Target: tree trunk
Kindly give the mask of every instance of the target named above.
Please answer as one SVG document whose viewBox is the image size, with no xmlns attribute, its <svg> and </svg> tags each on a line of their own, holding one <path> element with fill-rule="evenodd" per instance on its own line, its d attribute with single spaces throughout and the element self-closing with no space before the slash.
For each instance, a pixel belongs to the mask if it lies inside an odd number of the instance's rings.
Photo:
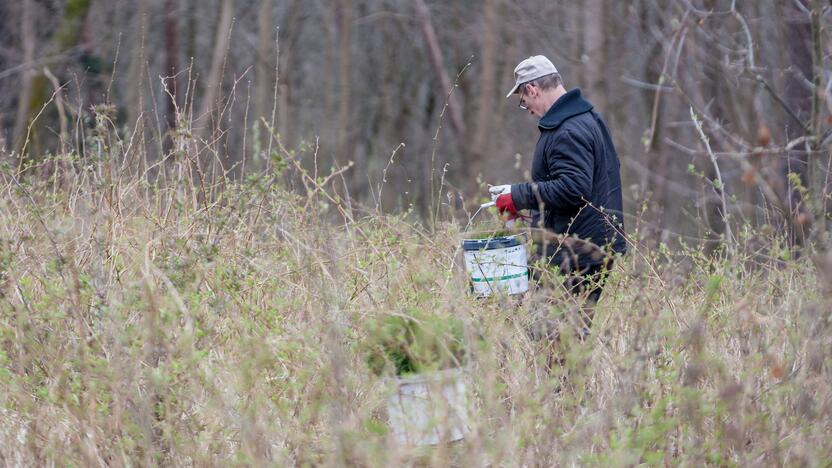
<svg viewBox="0 0 832 468">
<path fill-rule="evenodd" d="M 292 145 L 293 120 L 289 118 L 291 101 L 292 85 L 292 79 L 296 77 L 292 72 L 294 65 L 295 50 L 303 21 L 300 15 L 301 0 L 292 0 L 285 21 L 285 27 L 281 28 L 282 33 L 280 42 L 279 61 L 278 88 L 276 122 L 275 124 L 285 144 Z"/>
<path fill-rule="evenodd" d="M 136 8 L 136 32 L 132 42 L 135 45 L 129 67 L 128 76 L 135 79 L 128 88 L 127 93 L 127 101 L 128 125 L 133 126 L 137 125 L 139 118 L 144 108 L 144 87 L 146 84 L 146 62 L 145 47 L 149 23 L 147 9 L 147 0 L 138 0 Z"/>
<path fill-rule="evenodd" d="M 466 165 L 462 172 L 468 175 L 465 185 L 471 187 L 475 185 L 475 180 L 471 180 L 470 174 L 478 171 L 480 156 L 475 148 L 470 145 L 467 137 L 467 133 L 460 109 L 455 100 L 451 81 L 445 69 L 443 55 L 432 22 L 429 9 L 423 0 L 415 0 L 416 13 L 424 40 L 429 60 L 436 76 L 439 87 L 437 95 L 439 106 L 449 119 L 452 132 L 455 139 L 457 149 Z M 430 188 L 426 200 L 430 200 L 432 224 L 434 228 L 439 205 L 435 200 L 435 194 L 436 172 L 435 161 L 431 158 L 426 186 Z M 426 113 L 429 118 L 431 110 Z"/>
<path fill-rule="evenodd" d="M 663 137 L 663 119 L 664 101 L 659 90 L 642 91 L 647 118 L 647 126 L 643 133 L 644 142 L 642 147 L 644 151 L 640 153 L 641 165 L 646 170 L 635 172 L 634 177 L 638 179 L 640 190 L 646 200 L 650 201 L 649 210 L 645 215 L 648 221 L 662 230 L 666 224 L 665 213 L 668 175 L 667 158 L 660 148 Z M 671 53 L 672 45 L 659 42 L 644 50 L 642 79 L 645 83 L 660 84 L 666 61 Z M 650 30 L 655 27 L 658 20 L 649 5 L 639 2 L 635 14 L 638 18 L 638 36 L 650 35 Z"/>
<path fill-rule="evenodd" d="M 19 170 L 24 165 L 29 149 L 33 149 L 36 154 L 43 151 L 39 146 L 40 133 L 43 123 L 31 122 L 34 117 L 48 101 L 50 94 L 48 90 L 48 81 L 44 73 L 37 73 L 30 77 L 30 93 L 28 99 L 24 100 L 25 109 L 18 111 L 16 126 L 16 138 L 21 135 L 21 139 L 15 141 L 15 148 L 19 155 Z M 53 37 L 52 52 L 56 55 L 64 53 L 77 45 L 80 41 L 85 19 L 90 8 L 91 0 L 69 0 L 64 7 L 64 14 Z M 30 141 L 37 145 L 33 148 L 29 145 Z M 33 27 L 32 18 L 27 27 Z M 34 33 L 31 33 L 32 41 L 34 41 Z M 30 124 L 32 128 L 30 133 L 29 129 Z"/>
<path fill-rule="evenodd" d="M 419 21 L 422 34 L 425 41 L 429 59 L 438 79 L 440 95 L 443 104 L 448 94 L 451 90 L 452 84 L 444 67 L 444 58 L 433 26 L 428 7 L 423 0 L 415 0 L 416 13 Z M 454 133 L 460 138 L 465 134 L 465 128 L 460 110 L 456 105 L 452 95 L 448 102 L 448 110 L 450 119 L 451 127 Z"/>
<path fill-rule="evenodd" d="M 784 30 L 786 53 L 785 68 L 792 68 L 792 73 L 786 73 L 785 98 L 787 104 L 802 122 L 810 124 L 802 128 L 789 120 L 786 130 L 787 141 L 806 134 L 806 128 L 811 128 L 812 94 L 800 81 L 805 80 L 811 82 L 813 73 L 811 18 L 792 2 L 785 2 L 781 5 Z M 790 239 L 797 245 L 802 245 L 807 234 L 804 227 L 808 212 L 798 186 L 808 187 L 808 155 L 804 152 L 790 152 L 784 161 L 781 172 L 783 179 L 782 185 L 785 189 L 786 205 L 791 212 L 784 214 L 790 217 L 791 222 L 787 223 L 791 226 Z M 796 174 L 800 184 L 795 184 L 789 177 L 790 173 Z"/>
<path fill-rule="evenodd" d="M 587 96 L 598 109 L 606 109 L 606 97 L 604 93 L 606 59 L 604 51 L 604 39 L 605 35 L 604 20 L 604 15 L 606 8 L 604 0 L 585 0 L 583 11 L 583 53 L 587 58 L 585 65 L 585 81 L 581 84 L 587 91 Z"/>
<path fill-rule="evenodd" d="M 812 149 L 819 151 L 810 159 L 809 174 L 809 187 L 815 201 L 815 218 L 818 222 L 818 228 L 825 234 L 829 212 L 828 198 L 829 192 L 829 171 L 832 166 L 832 154 L 829 147 L 822 149 L 820 139 L 824 133 L 823 116 L 823 106 L 821 102 L 821 89 L 823 89 L 824 64 L 823 35 L 822 27 L 823 5 L 822 0 L 812 0 L 811 24 L 812 38 L 812 82 L 815 90 L 812 100 L 811 124 L 812 133 L 819 140 L 812 144 Z M 821 156 L 825 153 L 825 157 Z"/>
<path fill-rule="evenodd" d="M 352 129 L 351 114 L 352 84 L 351 76 L 352 72 L 352 56 L 351 52 L 352 46 L 352 0 L 338 0 L 337 5 L 336 19 L 337 18 L 339 42 L 339 69 L 338 73 L 339 81 L 339 99 L 337 123 L 337 160 L 340 166 L 345 166 L 353 159 L 354 148 L 352 140 Z"/>
<path fill-rule="evenodd" d="M 726 234 L 725 218 L 727 214 L 722 212 L 721 202 L 718 198 L 710 195 L 719 194 L 711 184 L 716 180 L 716 171 L 708 155 L 703 155 L 696 165 L 703 170 L 706 179 L 704 188 L 705 194 L 702 201 L 704 205 L 704 216 L 709 230 L 705 234 L 705 251 L 709 256 L 713 256 L 722 244 L 721 240 Z M 700 88 L 696 86 L 690 87 L 695 95 L 695 100 L 703 104 L 710 102 L 710 117 L 716 121 L 723 121 L 725 112 L 724 104 L 729 98 L 723 95 L 724 90 L 720 83 L 719 69 L 714 66 L 705 66 L 704 71 L 704 86 Z M 711 144 L 713 151 L 718 151 L 718 142 L 712 139 Z M 695 55 L 697 51 L 692 46 L 688 52 Z M 705 44 L 706 49 L 702 53 L 706 55 L 709 50 Z M 726 190 L 726 187 L 720 187 L 720 190 Z M 703 130 L 707 128 L 703 122 Z"/>
<path fill-rule="evenodd" d="M 485 0 L 485 6 L 483 35 L 481 39 L 481 55 L 480 59 L 481 67 L 481 75 L 477 122 L 474 139 L 475 156 L 465 163 L 469 182 L 474 183 L 480 171 L 480 164 L 482 157 L 487 154 L 491 146 L 492 123 L 495 110 L 496 80 L 497 42 L 499 35 L 498 0 Z"/>
<path fill-rule="evenodd" d="M 167 81 L 167 85 L 172 98 L 169 95 L 166 100 L 167 104 L 166 118 L 168 129 L 174 129 L 177 125 L 177 90 L 178 54 L 179 50 L 178 43 L 178 28 L 176 0 L 164 0 L 164 32 L 165 54 L 165 68 L 164 75 L 170 77 Z"/>
<path fill-rule="evenodd" d="M 198 130 L 198 135 L 206 138 L 213 130 L 213 113 L 220 95 L 222 84 L 223 66 L 230 37 L 233 17 L 233 0 L 223 0 L 221 10 L 219 22 L 215 32 L 215 38 L 211 64 L 208 76 L 205 82 L 205 90 L 199 106 L 198 119 L 205 119 L 202 125 Z"/>
<path fill-rule="evenodd" d="M 270 137 L 269 131 L 262 126 L 260 118 L 270 121 L 271 112 L 273 107 L 273 98 L 275 82 L 275 58 L 274 47 L 275 30 L 273 20 L 273 0 L 261 0 L 258 19 L 258 33 L 255 72 L 255 84 L 254 127 L 261 129 L 258 133 L 259 139 L 255 146 L 263 149 L 267 148 Z"/>
<path fill-rule="evenodd" d="M 33 13 L 32 15 L 33 0 L 23 0 L 21 7 L 21 38 L 23 53 L 23 62 L 28 67 L 22 72 L 20 92 L 18 98 L 17 110 L 14 128 L 12 135 L 12 146 L 18 152 L 24 145 L 30 117 L 30 102 L 32 97 L 33 83 L 35 74 L 30 64 L 34 61 L 35 42 Z"/>
</svg>

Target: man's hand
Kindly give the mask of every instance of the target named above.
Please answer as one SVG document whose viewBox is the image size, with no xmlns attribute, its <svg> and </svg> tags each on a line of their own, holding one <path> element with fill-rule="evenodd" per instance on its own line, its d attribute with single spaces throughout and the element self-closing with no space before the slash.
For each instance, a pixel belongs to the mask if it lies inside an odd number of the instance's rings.
<svg viewBox="0 0 832 468">
<path fill-rule="evenodd" d="M 506 193 L 498 195 L 496 201 L 496 205 L 500 213 L 506 215 L 504 214 L 508 213 L 508 220 L 514 219 L 518 217 L 517 211 L 514 205 L 510 191 L 509 189 L 509 193 Z"/>
<path fill-rule="evenodd" d="M 500 195 L 505 194 L 511 194 L 511 185 L 496 185 L 494 186 L 489 186 L 489 191 L 493 201 Z"/>
</svg>

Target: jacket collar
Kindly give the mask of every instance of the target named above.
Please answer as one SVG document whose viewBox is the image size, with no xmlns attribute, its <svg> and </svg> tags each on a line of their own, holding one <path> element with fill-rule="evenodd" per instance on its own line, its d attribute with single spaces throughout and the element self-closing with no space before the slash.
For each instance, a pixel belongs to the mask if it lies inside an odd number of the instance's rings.
<svg viewBox="0 0 832 468">
<path fill-rule="evenodd" d="M 554 103 L 543 117 L 539 121 L 538 126 L 541 131 L 548 130 L 553 130 L 557 128 L 566 120 L 577 115 L 587 112 L 593 109 L 593 105 L 582 97 L 579 88 L 574 88 L 563 95 Z"/>
</svg>

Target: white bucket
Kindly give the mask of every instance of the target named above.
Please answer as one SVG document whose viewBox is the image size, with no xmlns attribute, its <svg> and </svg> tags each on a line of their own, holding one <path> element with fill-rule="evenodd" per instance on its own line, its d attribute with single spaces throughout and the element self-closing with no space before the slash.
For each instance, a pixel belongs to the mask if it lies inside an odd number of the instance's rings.
<svg viewBox="0 0 832 468">
<path fill-rule="evenodd" d="M 529 272 L 526 249 L 523 243 L 525 237 L 521 234 L 482 239 L 466 239 L 462 241 L 466 271 L 470 276 L 474 295 L 478 297 L 487 297 L 495 291 L 501 291 L 512 295 L 525 293 L 529 288 Z"/>
<path fill-rule="evenodd" d="M 392 379 L 396 387 L 394 392 L 388 397 L 388 420 L 395 439 L 398 443 L 417 446 L 438 444 L 442 441 L 449 442 L 461 440 L 470 431 L 465 380 L 463 370 L 458 368 L 400 378 Z"/>
</svg>

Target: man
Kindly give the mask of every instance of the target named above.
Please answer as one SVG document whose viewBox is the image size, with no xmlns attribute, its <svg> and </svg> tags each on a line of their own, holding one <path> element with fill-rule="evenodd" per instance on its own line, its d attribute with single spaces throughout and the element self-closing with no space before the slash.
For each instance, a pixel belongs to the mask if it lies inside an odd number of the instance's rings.
<svg viewBox="0 0 832 468">
<path fill-rule="evenodd" d="M 514 70 L 516 83 L 506 97 L 519 94 L 519 107 L 537 117 L 540 134 L 533 157 L 530 182 L 490 187 L 491 194 L 498 194 L 496 204 L 500 212 L 516 218 L 518 210 L 533 209 L 534 223 L 554 232 L 590 241 L 588 245 L 602 247 L 604 254 L 596 248 L 578 252 L 567 247 L 566 243 L 552 243 L 539 253 L 567 277 L 566 288 L 576 295 L 587 294 L 588 306 L 594 304 L 600 296 L 602 283 L 611 264 L 609 253 L 625 253 L 626 245 L 623 235 L 622 200 L 619 160 L 606 124 L 577 88 L 566 91 L 557 70 L 550 60 L 540 54 L 522 61 Z"/>
</svg>

